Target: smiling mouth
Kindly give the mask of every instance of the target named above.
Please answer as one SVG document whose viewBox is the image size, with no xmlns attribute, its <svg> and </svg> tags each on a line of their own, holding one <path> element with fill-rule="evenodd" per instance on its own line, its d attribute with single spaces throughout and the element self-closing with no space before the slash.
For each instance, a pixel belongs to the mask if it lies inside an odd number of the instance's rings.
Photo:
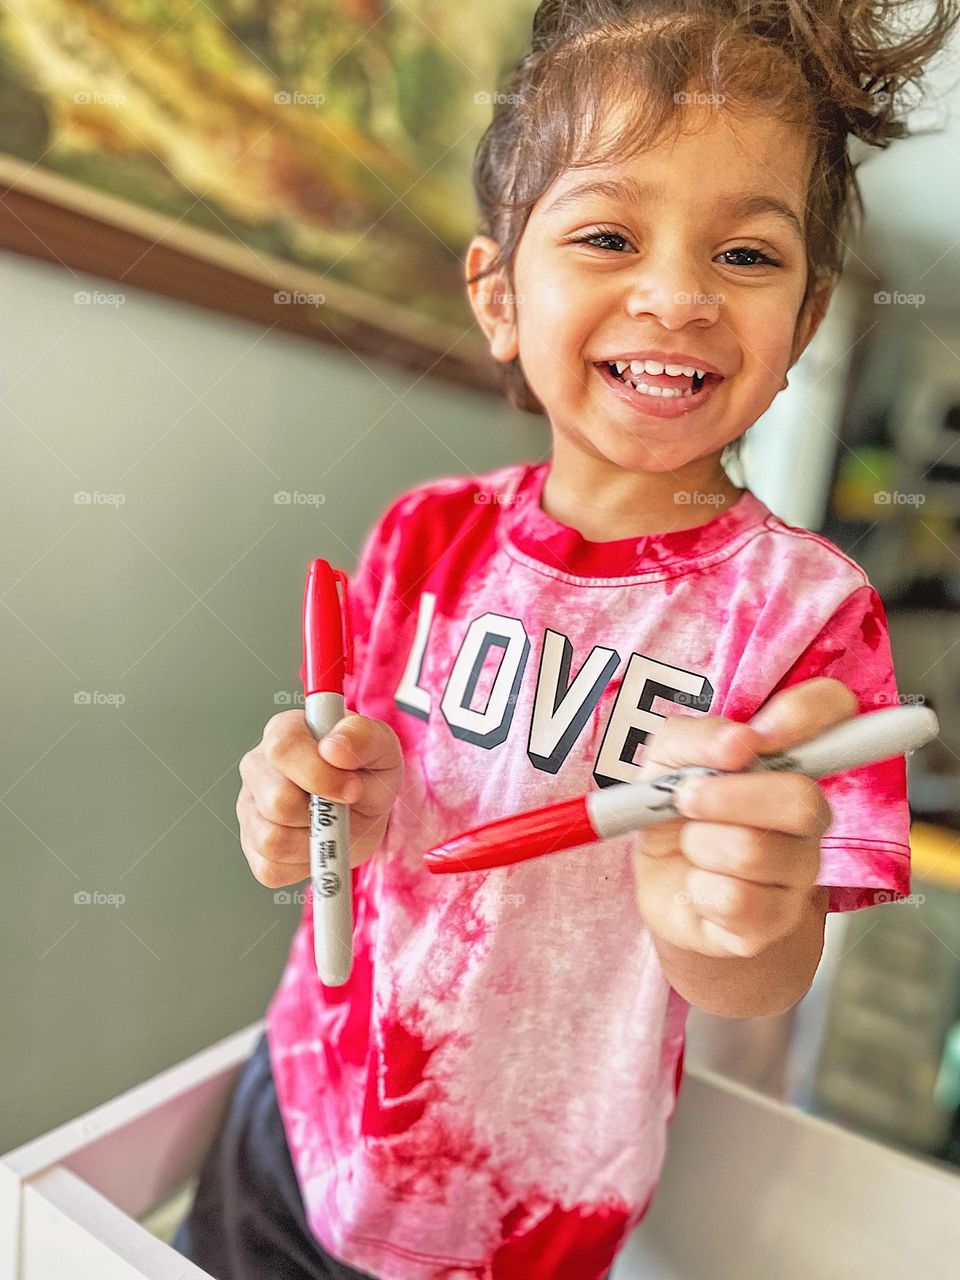
<svg viewBox="0 0 960 1280">
<path fill-rule="evenodd" d="M 651 374 L 642 369 L 636 375 L 625 361 L 611 362 L 605 361 L 593 362 L 599 376 L 615 394 L 617 401 L 639 414 L 642 419 L 666 421 L 684 419 L 711 403 L 720 386 L 726 380 L 721 375 L 705 372 L 701 379 L 692 374 Z M 616 363 L 624 366 L 622 372 L 617 372 Z"/>
</svg>

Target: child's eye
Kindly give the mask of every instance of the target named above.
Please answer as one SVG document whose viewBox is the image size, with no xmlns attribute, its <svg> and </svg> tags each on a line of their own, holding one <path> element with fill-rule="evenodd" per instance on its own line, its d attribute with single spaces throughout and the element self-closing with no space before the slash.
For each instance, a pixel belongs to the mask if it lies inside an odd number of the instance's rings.
<svg viewBox="0 0 960 1280">
<path fill-rule="evenodd" d="M 596 241 L 602 240 L 607 241 L 618 241 L 622 244 L 627 244 L 629 243 L 621 233 L 614 231 L 600 229 L 592 232 L 586 235 L 575 238 L 569 243 L 580 244 L 589 244 L 593 245 Z M 605 248 L 610 247 L 607 245 L 598 245 L 595 247 Z"/>
<path fill-rule="evenodd" d="M 719 257 L 726 257 L 732 254 L 743 255 L 741 254 L 755 255 L 755 261 L 747 262 L 729 263 L 728 265 L 749 267 L 761 265 L 767 265 L 779 268 L 780 264 L 758 249 L 747 247 L 738 247 L 723 252 Z"/>
</svg>

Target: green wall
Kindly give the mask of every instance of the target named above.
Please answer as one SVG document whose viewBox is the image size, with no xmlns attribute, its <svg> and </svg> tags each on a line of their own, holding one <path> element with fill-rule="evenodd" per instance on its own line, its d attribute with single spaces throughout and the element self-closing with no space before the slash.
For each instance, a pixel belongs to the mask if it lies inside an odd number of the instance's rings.
<svg viewBox="0 0 960 1280">
<path fill-rule="evenodd" d="M 295 691 L 300 658 L 299 616 L 306 563 L 318 555 L 352 571 L 366 530 L 395 495 L 423 480 L 547 456 L 547 425 L 497 400 L 328 347 L 4 253 L 0 258 L 5 333 L 0 348 L 0 421 L 3 433 L 0 644 L 3 653 L 0 835 L 3 853 L 2 929 L 7 951 L 0 1027 L 4 1072 L 0 1122 L 0 1150 L 7 1150 L 121 1092 L 261 1016 L 277 982 L 300 907 L 278 904 L 248 871 L 237 834 L 238 761 L 277 709 L 275 694 Z M 324 494 L 324 502 L 277 504 L 276 492 Z M 122 305 L 74 300 L 78 292 L 124 295 Z M 77 893 L 125 896 L 122 903 L 74 901 Z"/>
</svg>

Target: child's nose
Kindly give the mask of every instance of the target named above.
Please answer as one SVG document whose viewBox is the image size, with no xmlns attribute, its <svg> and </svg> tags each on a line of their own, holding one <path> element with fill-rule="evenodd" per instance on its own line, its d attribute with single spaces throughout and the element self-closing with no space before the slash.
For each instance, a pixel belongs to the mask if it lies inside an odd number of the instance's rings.
<svg viewBox="0 0 960 1280">
<path fill-rule="evenodd" d="M 724 298 L 716 291 L 715 280 L 708 279 L 708 267 L 687 255 L 650 253 L 633 270 L 625 284 L 626 293 L 625 306 L 629 315 L 637 317 L 651 313 L 666 323 L 679 324 L 701 317 L 715 319 Z"/>
</svg>

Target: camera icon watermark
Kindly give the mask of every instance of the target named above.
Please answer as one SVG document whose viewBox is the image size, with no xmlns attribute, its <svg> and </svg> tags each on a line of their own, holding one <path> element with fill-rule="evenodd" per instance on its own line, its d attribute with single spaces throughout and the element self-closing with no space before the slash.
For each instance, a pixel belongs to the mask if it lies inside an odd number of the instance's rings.
<svg viewBox="0 0 960 1280">
<path fill-rule="evenodd" d="M 273 900 L 276 905 L 303 905 L 307 900 L 307 891 L 302 889 L 292 890 L 283 889 L 276 891 L 273 895 Z"/>
<path fill-rule="evenodd" d="M 291 691 L 285 690 L 274 692 L 273 700 L 274 706 L 293 707 L 303 707 L 305 704 L 305 696 L 303 692 L 295 690 Z"/>
</svg>

